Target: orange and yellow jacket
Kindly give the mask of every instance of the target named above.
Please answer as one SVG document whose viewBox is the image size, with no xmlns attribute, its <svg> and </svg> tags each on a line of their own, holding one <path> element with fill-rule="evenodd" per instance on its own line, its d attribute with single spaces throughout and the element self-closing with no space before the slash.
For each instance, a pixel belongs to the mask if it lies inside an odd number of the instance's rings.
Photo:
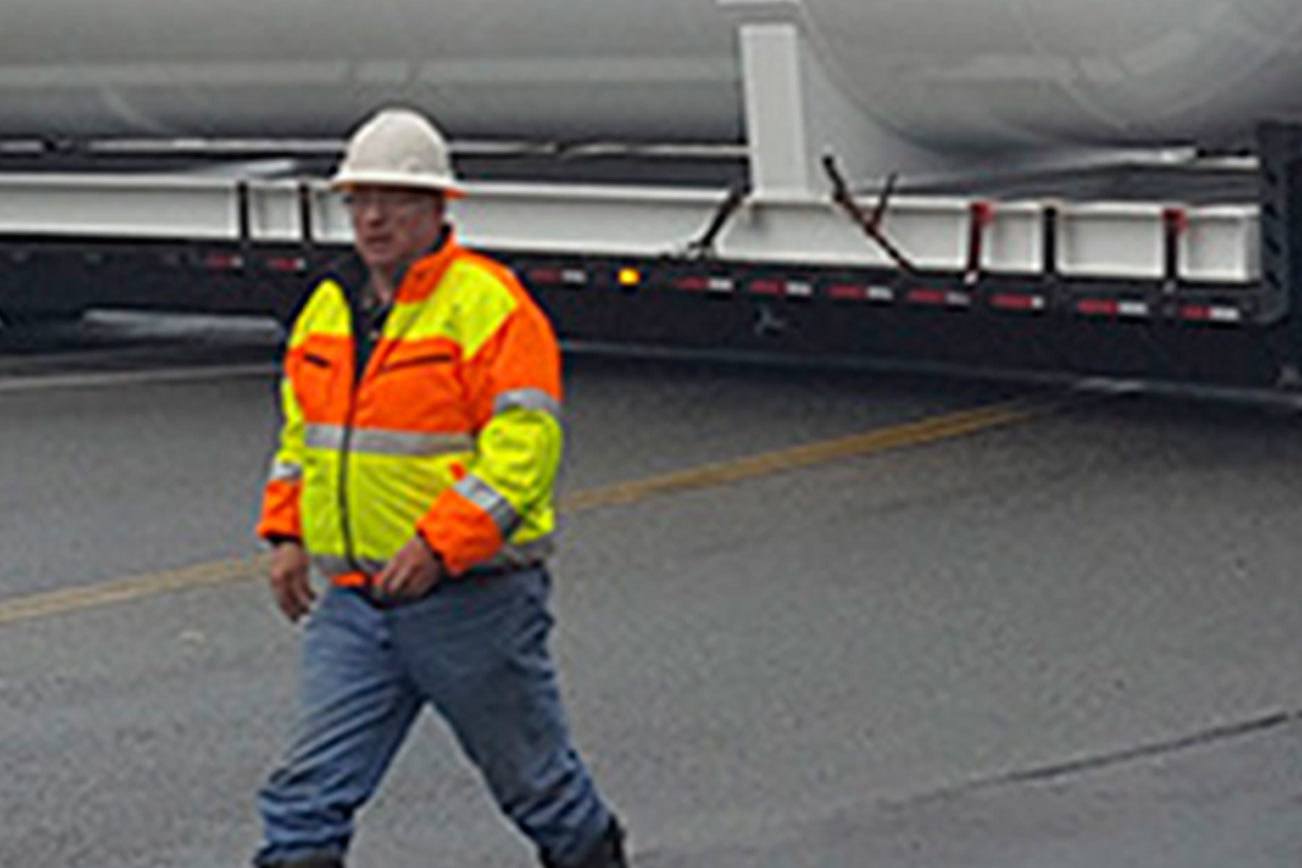
<svg viewBox="0 0 1302 868">
<path fill-rule="evenodd" d="M 346 287 L 342 276 L 325 277 L 315 288 L 291 329 L 280 392 L 284 423 L 265 494 L 258 532 L 263 538 L 300 538 L 317 568 L 339 585 L 364 586 L 415 533 L 421 534 L 454 576 L 476 567 L 532 564 L 549 554 L 555 529 L 554 486 L 562 451 L 560 358 L 552 326 L 509 270 L 494 261 L 461 248 L 450 234 L 440 248 L 414 262 L 402 277 L 393 304 L 363 370 L 358 371 L 356 325 L 350 300 L 361 287 Z"/>
</svg>

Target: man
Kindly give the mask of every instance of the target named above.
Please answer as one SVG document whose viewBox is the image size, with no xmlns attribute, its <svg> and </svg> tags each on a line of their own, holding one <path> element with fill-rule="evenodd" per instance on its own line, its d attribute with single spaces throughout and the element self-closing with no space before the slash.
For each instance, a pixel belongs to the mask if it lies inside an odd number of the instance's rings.
<svg viewBox="0 0 1302 868">
<path fill-rule="evenodd" d="M 318 283 L 291 331 L 281 392 L 285 420 L 257 532 L 274 545 L 270 582 L 277 604 L 292 622 L 310 613 L 304 630 L 299 719 L 288 752 L 259 795 L 266 839 L 253 864 L 281 868 L 340 868 L 353 831 L 353 814 L 373 793 L 417 714 L 427 702 L 445 719 L 503 811 L 537 847 L 542 865 L 554 868 L 624 868 L 621 830 L 571 746 L 546 641 L 552 621 L 546 607 L 550 579 L 543 563 L 554 527 L 553 487 L 562 451 L 560 357 L 549 323 L 507 269 L 460 247 L 445 220 L 446 198 L 461 196 L 441 134 L 411 110 L 385 110 L 357 129 L 331 186 L 346 193 L 358 256 Z M 319 601 L 309 581 L 310 564 L 330 581 Z"/>
</svg>

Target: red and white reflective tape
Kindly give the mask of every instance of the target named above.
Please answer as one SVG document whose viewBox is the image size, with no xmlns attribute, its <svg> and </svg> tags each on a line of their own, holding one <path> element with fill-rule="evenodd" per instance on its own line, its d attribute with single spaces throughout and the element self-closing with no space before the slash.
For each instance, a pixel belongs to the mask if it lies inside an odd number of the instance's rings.
<svg viewBox="0 0 1302 868">
<path fill-rule="evenodd" d="M 895 292 L 891 287 L 860 284 L 841 283 L 829 285 L 825 290 L 828 297 L 834 300 L 843 301 L 862 301 L 884 303 L 892 303 L 895 299 Z"/>
<path fill-rule="evenodd" d="M 1134 300 L 1122 300 L 1107 298 L 1086 298 L 1076 301 L 1075 308 L 1077 313 L 1088 316 L 1124 317 L 1129 318 L 1145 318 L 1150 316 L 1150 307 L 1146 302 Z"/>
<path fill-rule="evenodd" d="M 1034 294 L 1014 293 L 997 293 L 989 296 L 989 303 L 991 307 L 1001 310 L 1019 312 L 1038 312 L 1047 309 L 1047 299 L 1043 296 Z"/>
<path fill-rule="evenodd" d="M 728 293 L 735 292 L 735 283 L 731 278 L 701 275 L 690 275 L 677 278 L 673 283 L 674 287 L 680 290 L 692 292 L 705 292 Z"/>
<path fill-rule="evenodd" d="M 927 306 L 940 306 L 956 308 L 965 308 L 971 306 L 971 295 L 967 293 L 951 290 L 928 288 L 920 288 L 909 291 L 906 295 L 906 301 L 911 304 Z"/>
<path fill-rule="evenodd" d="M 300 273 L 306 271 L 307 267 L 307 262 L 306 258 L 299 256 L 287 256 L 285 257 L 275 257 L 271 258 L 266 261 L 266 266 L 269 270 L 282 273 Z"/>
<path fill-rule="evenodd" d="M 589 277 L 586 271 L 576 268 L 551 268 L 543 267 L 528 270 L 525 275 L 527 282 L 539 284 L 560 285 L 586 285 L 589 281 Z"/>
<path fill-rule="evenodd" d="M 753 294 L 777 297 L 784 297 L 807 298 L 813 296 L 813 285 L 807 281 L 775 279 L 759 279 L 752 281 L 749 285 L 749 291 Z"/>
<path fill-rule="evenodd" d="M 227 270 L 231 271 L 243 268 L 245 263 L 244 257 L 238 254 L 216 253 L 210 253 L 205 258 L 203 262 L 205 268 L 216 271 Z"/>
<path fill-rule="evenodd" d="M 1225 305 L 1188 304 L 1181 307 L 1179 312 L 1181 319 L 1193 322 L 1226 323 L 1238 323 L 1243 321 L 1243 312 L 1237 307 Z"/>
</svg>

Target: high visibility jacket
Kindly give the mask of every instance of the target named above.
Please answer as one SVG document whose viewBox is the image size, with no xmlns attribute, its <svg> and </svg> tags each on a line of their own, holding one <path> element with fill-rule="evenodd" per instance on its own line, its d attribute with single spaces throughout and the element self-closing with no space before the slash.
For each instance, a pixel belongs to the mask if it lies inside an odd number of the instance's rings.
<svg viewBox="0 0 1302 868">
<path fill-rule="evenodd" d="M 358 374 L 354 316 L 349 301 L 361 287 L 345 287 L 346 277 L 330 276 L 318 283 L 291 331 L 281 389 L 284 424 L 265 493 L 258 533 L 265 538 L 301 538 L 315 565 L 339 585 L 364 586 L 415 533 L 422 534 L 454 576 L 476 566 L 506 566 L 538 562 L 550 552 L 555 524 L 554 485 L 563 447 L 559 350 L 550 323 L 507 268 L 462 249 L 450 234 L 442 247 L 412 264 L 402 278 L 390 312 L 363 371 Z"/>
</svg>

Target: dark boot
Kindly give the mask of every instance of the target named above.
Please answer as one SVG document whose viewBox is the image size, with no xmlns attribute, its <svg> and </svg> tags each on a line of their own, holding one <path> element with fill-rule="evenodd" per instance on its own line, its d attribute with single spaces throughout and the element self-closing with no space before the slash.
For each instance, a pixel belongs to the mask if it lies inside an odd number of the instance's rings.
<svg viewBox="0 0 1302 868">
<path fill-rule="evenodd" d="M 623 846 L 624 832 L 618 821 L 612 818 L 606 832 L 596 846 L 576 863 L 566 865 L 543 856 L 541 861 L 543 868 L 628 868 L 629 864 L 626 858 Z"/>
<path fill-rule="evenodd" d="M 312 856 L 302 859 L 271 863 L 261 868 L 345 868 L 343 860 L 335 856 Z"/>
</svg>

